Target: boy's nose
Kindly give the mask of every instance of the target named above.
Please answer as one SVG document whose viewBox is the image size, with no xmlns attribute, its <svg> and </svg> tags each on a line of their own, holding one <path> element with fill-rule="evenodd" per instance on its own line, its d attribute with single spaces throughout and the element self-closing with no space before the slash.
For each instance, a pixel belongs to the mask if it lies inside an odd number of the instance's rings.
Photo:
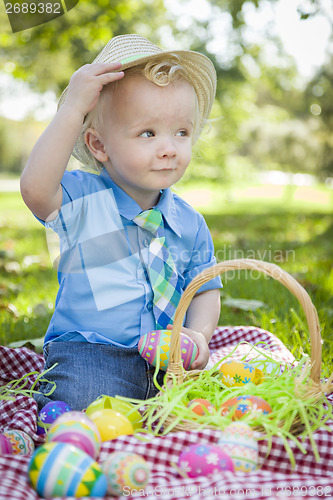
<svg viewBox="0 0 333 500">
<path fill-rule="evenodd" d="M 176 156 L 176 149 L 172 139 L 165 139 L 161 141 L 161 142 L 158 149 L 158 153 L 157 153 L 160 158 L 171 158 Z"/>
</svg>

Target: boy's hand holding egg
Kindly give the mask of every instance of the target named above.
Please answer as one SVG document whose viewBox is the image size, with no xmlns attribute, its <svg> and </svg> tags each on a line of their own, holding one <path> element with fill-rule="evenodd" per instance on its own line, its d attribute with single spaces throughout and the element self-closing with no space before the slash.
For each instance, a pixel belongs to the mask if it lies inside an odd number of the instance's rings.
<svg viewBox="0 0 333 500">
<path fill-rule="evenodd" d="M 200 370 L 205 368 L 209 360 L 209 350 L 207 341 L 204 335 L 201 333 L 185 327 L 182 328 L 182 333 L 187 335 L 191 340 L 193 340 L 197 348 L 197 354 L 194 361 L 191 364 L 190 369 L 194 370 L 195 369 Z M 172 330 L 172 325 L 168 325 L 167 328 L 168 330 Z"/>
<path fill-rule="evenodd" d="M 159 366 L 161 370 L 167 370 L 169 362 L 171 335 L 171 329 L 164 330 L 155 330 L 141 337 L 138 346 L 139 353 L 151 365 L 156 366 L 159 355 Z M 180 336 L 181 342 L 181 357 L 183 364 L 185 370 L 189 370 L 196 358 L 198 349 L 196 343 L 187 335 L 182 332 Z"/>
</svg>

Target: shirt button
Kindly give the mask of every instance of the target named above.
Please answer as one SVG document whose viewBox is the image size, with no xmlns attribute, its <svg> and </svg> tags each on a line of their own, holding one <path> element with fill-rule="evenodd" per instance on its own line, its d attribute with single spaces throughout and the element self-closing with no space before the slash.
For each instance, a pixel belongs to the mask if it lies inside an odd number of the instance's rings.
<svg viewBox="0 0 333 500">
<path fill-rule="evenodd" d="M 148 302 L 147 307 L 147 308 L 150 313 L 153 309 L 153 301 L 149 301 L 151 302 Z"/>
<path fill-rule="evenodd" d="M 150 242 L 151 241 L 147 238 L 146 237 L 143 241 L 143 245 L 146 247 L 148 247 Z"/>
</svg>

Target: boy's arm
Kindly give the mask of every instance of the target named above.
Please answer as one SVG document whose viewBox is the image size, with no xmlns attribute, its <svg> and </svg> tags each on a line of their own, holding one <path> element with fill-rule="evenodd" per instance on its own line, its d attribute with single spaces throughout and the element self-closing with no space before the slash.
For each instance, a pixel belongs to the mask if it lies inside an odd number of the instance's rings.
<svg viewBox="0 0 333 500">
<path fill-rule="evenodd" d="M 186 315 L 185 327 L 182 328 L 182 332 L 185 333 L 194 340 L 197 345 L 199 353 L 198 356 L 192 364 L 190 369 L 202 369 L 207 365 L 209 358 L 209 353 L 208 344 L 218 323 L 220 312 L 220 289 L 214 289 L 206 291 L 194 296 L 188 309 Z M 172 329 L 172 325 L 168 325 L 168 329 Z"/>
<path fill-rule="evenodd" d="M 45 221 L 50 215 L 53 219 L 62 206 L 62 195 L 61 180 L 76 142 L 79 136 L 86 114 L 93 109 L 96 104 L 103 86 L 110 82 L 118 80 L 124 76 L 123 72 L 109 73 L 121 68 L 121 63 L 98 63 L 84 66 L 74 73 L 70 81 L 65 101 L 47 128 L 37 142 L 32 151 L 21 177 L 21 194 L 26 204 L 35 215 Z"/>
</svg>

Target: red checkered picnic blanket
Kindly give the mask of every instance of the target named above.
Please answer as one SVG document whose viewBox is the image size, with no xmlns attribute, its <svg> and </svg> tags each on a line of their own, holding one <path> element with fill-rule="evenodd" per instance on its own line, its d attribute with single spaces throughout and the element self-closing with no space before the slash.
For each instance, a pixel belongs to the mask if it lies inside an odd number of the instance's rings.
<svg viewBox="0 0 333 500">
<path fill-rule="evenodd" d="M 316 462 L 311 445 L 307 438 L 303 444 L 307 452 L 304 456 L 292 441 L 290 445 L 296 459 L 296 469 L 292 470 L 282 441 L 275 436 L 268 456 L 268 442 L 259 440 L 260 469 L 252 473 L 232 472 L 220 472 L 214 476 L 185 479 L 179 476 L 172 463 L 177 464 L 179 455 L 186 446 L 199 443 L 206 444 L 217 444 L 219 436 L 219 430 L 184 431 L 171 433 L 162 437 L 151 437 L 149 441 L 145 442 L 133 436 L 125 436 L 103 443 L 97 462 L 102 463 L 111 452 L 119 450 L 138 453 L 146 459 L 152 469 L 149 483 L 141 497 L 152 500 L 158 498 L 163 500 L 191 498 L 193 500 L 224 498 L 234 499 L 271 499 L 288 497 L 297 498 L 328 498 L 333 496 L 333 420 L 328 423 L 331 432 L 322 429 L 315 432 L 314 437 L 320 456 L 320 462 Z M 270 354 L 285 362 L 293 362 L 293 356 L 275 336 L 264 330 L 252 327 L 218 327 L 210 344 L 211 359 L 214 363 L 226 355 L 240 342 L 245 341 L 251 344 L 264 343 L 262 347 L 270 350 Z M 30 458 L 26 456 L 0 456 L 0 500 L 36 500 L 40 498 L 27 481 L 27 471 Z M 4 401 L 0 403 L 0 433 L 9 428 L 22 430 L 31 436 L 37 446 L 43 442 L 43 438 L 36 434 L 37 406 L 33 399 L 25 396 L 18 396 L 15 401 Z M 15 349 L 0 347 L 0 387 L 13 379 L 18 379 L 27 373 L 33 371 L 43 371 L 43 357 L 25 348 Z M 249 347 L 245 344 L 236 349 L 239 357 L 243 348 L 246 352 Z M 125 498 L 140 498 L 139 493 L 130 495 L 126 491 Z M 328 398 L 333 403 L 333 394 Z"/>
</svg>

